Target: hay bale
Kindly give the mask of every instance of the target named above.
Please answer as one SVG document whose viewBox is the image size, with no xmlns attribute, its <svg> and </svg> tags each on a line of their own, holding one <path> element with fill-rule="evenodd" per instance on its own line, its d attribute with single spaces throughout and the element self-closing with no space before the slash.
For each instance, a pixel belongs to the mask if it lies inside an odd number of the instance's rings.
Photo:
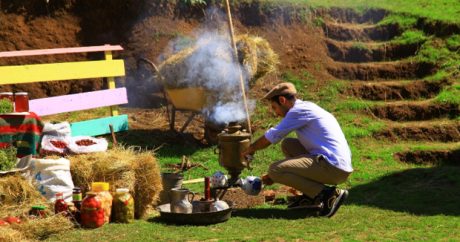
<svg viewBox="0 0 460 242">
<path fill-rule="evenodd" d="M 42 240 L 47 239 L 51 235 L 63 232 L 70 230 L 74 228 L 74 224 L 67 218 L 63 216 L 58 214 L 59 215 L 54 215 L 46 218 L 29 220 L 24 221 L 20 224 L 15 224 L 10 226 L 15 230 L 21 233 L 25 238 L 33 240 Z"/>
<path fill-rule="evenodd" d="M 156 204 L 159 194 L 162 189 L 159 165 L 152 153 L 148 152 L 137 152 L 131 149 L 121 147 L 102 152 L 85 154 L 68 157 L 71 162 L 71 170 L 72 176 L 75 186 L 81 187 L 84 192 L 90 190 L 91 182 L 109 182 L 111 186 L 112 191 L 122 187 L 129 188 L 135 199 L 135 212 L 136 218 L 140 218 L 144 216 L 148 207 Z"/>
<path fill-rule="evenodd" d="M 243 66 L 242 70 L 244 75 L 250 80 L 249 85 L 251 86 L 255 83 L 252 83 L 253 77 L 257 72 L 258 67 L 258 63 L 257 46 L 255 40 L 254 42 L 254 37 L 247 35 L 240 35 L 236 37 L 236 47 L 237 47 L 239 63 Z"/>
<path fill-rule="evenodd" d="M 274 52 L 267 40 L 264 39 L 260 37 L 254 37 L 253 40 L 256 46 L 257 52 L 257 58 L 258 62 L 257 67 L 257 72 L 253 75 L 254 82 L 268 74 L 273 72 L 277 70 L 277 66 L 279 63 L 279 59 L 278 55 Z"/>
<path fill-rule="evenodd" d="M 32 205 L 41 204 L 45 204 L 46 202 L 45 198 L 25 179 L 21 175 L 15 174 L 17 175 L 8 175 L 0 178 L 0 217 L 5 217 L 9 215 L 13 216 L 17 216 L 25 214 L 28 212 Z"/>
<path fill-rule="evenodd" d="M 6 227 L 0 227 L 0 241 L 8 242 L 19 241 L 25 241 L 25 239 L 23 235 L 18 231 L 9 226 L 4 226 Z"/>
</svg>

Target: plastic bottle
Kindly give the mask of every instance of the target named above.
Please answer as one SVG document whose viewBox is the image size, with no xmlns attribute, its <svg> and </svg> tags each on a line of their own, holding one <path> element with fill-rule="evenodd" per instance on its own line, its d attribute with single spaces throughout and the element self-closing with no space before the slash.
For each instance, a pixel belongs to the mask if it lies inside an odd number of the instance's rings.
<svg viewBox="0 0 460 242">
<path fill-rule="evenodd" d="M 112 215 L 111 220 L 112 222 L 121 223 L 130 223 L 134 221 L 134 200 L 130 193 L 129 194 L 129 189 L 125 188 L 118 188 L 120 189 L 116 189 L 116 192 L 114 196 L 112 210 Z"/>
<path fill-rule="evenodd" d="M 113 198 L 109 191 L 109 183 L 101 182 L 93 182 L 91 187 L 92 192 L 96 192 L 97 195 L 101 202 L 103 210 L 104 210 L 104 220 L 107 224 L 110 220 L 111 211 Z"/>
<path fill-rule="evenodd" d="M 105 223 L 104 215 L 104 211 L 102 207 L 102 203 L 97 194 L 98 193 L 92 192 L 87 192 L 85 198 L 82 202 L 81 211 L 81 223 L 82 227 L 89 228 L 97 228 L 103 226 Z"/>
</svg>

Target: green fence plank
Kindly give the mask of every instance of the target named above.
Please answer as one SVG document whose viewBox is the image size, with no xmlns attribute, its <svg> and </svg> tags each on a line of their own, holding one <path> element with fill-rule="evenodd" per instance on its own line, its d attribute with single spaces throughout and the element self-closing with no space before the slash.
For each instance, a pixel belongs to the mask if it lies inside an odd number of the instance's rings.
<svg viewBox="0 0 460 242">
<path fill-rule="evenodd" d="M 124 131 L 128 130 L 128 115 L 118 115 L 120 116 L 115 116 L 96 119 L 83 121 L 74 123 L 71 124 L 71 132 L 72 136 L 93 136 L 102 135 L 110 133 L 109 125 L 112 124 L 115 133 L 116 132 Z"/>
</svg>

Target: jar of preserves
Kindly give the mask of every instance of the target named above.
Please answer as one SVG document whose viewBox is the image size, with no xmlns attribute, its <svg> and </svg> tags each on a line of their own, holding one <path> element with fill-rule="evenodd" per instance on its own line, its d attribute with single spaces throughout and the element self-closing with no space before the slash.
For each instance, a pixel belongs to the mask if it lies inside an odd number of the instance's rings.
<svg viewBox="0 0 460 242">
<path fill-rule="evenodd" d="M 29 212 L 29 216 L 32 218 L 45 218 L 46 216 L 46 210 L 45 212 L 46 206 L 42 205 L 34 205 Z"/>
<path fill-rule="evenodd" d="M 82 201 L 82 193 L 80 188 L 78 187 L 74 187 L 73 190 L 72 197 L 72 201 L 75 207 L 74 217 L 75 217 L 76 222 L 81 223 L 80 216 L 81 207 Z"/>
<path fill-rule="evenodd" d="M 57 194 L 56 192 L 56 198 L 54 207 L 55 213 L 56 214 L 61 213 L 67 216 L 68 206 L 64 199 L 63 194 L 62 192 L 58 192 Z"/>
<path fill-rule="evenodd" d="M 89 228 L 97 228 L 103 226 L 105 222 L 104 219 L 104 211 L 102 207 L 102 203 L 95 192 L 87 192 L 85 198 L 82 202 L 81 211 L 81 223 L 82 227 Z"/>
<path fill-rule="evenodd" d="M 28 93 L 26 92 L 18 92 L 14 94 L 16 95 L 15 96 L 14 100 L 15 104 L 15 112 L 28 112 L 29 110 L 29 100 Z"/>
<path fill-rule="evenodd" d="M 134 200 L 130 193 L 129 194 L 129 189 L 125 188 L 118 188 L 120 189 L 116 189 L 116 192 L 114 196 L 112 208 L 112 215 L 111 220 L 112 222 L 121 223 L 130 223 L 134 221 Z"/>
<path fill-rule="evenodd" d="M 14 97 L 12 92 L 0 92 L 0 99 L 6 99 L 10 101 L 12 103 L 14 103 Z"/>
<path fill-rule="evenodd" d="M 109 191 L 109 183 L 101 182 L 93 182 L 91 188 L 92 192 L 95 192 L 100 200 L 104 211 L 104 220 L 107 224 L 110 220 L 111 211 L 113 198 Z"/>
</svg>

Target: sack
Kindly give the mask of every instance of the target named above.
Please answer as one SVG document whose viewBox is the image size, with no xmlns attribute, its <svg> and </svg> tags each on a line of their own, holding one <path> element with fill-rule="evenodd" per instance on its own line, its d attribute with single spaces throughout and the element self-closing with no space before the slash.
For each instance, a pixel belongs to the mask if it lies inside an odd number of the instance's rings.
<svg viewBox="0 0 460 242">
<path fill-rule="evenodd" d="M 68 153 L 68 146 L 71 141 L 70 142 L 70 137 L 66 136 L 62 136 L 44 135 L 41 142 L 40 154 L 45 155 L 50 155 L 54 154 L 63 155 Z"/>
<path fill-rule="evenodd" d="M 32 159 L 30 163 L 29 174 L 25 176 L 30 179 L 36 188 L 48 201 L 53 202 L 55 201 L 55 194 L 61 191 L 64 195 L 64 199 L 69 203 L 72 199 L 72 191 L 74 186 L 71 175 L 70 170 L 70 160 L 63 158 L 61 158 L 56 160 L 52 159 Z"/>
<path fill-rule="evenodd" d="M 106 139 L 104 138 L 96 138 L 88 136 L 76 136 L 70 138 L 70 142 L 68 146 L 69 149 L 71 153 L 80 154 L 84 153 L 101 152 L 106 151 L 108 147 L 108 143 Z"/>
<path fill-rule="evenodd" d="M 63 122 L 59 123 L 55 123 L 57 124 L 49 123 L 45 123 L 42 133 L 47 135 L 60 136 L 71 136 L 71 128 L 69 123 L 67 122 Z"/>
</svg>

